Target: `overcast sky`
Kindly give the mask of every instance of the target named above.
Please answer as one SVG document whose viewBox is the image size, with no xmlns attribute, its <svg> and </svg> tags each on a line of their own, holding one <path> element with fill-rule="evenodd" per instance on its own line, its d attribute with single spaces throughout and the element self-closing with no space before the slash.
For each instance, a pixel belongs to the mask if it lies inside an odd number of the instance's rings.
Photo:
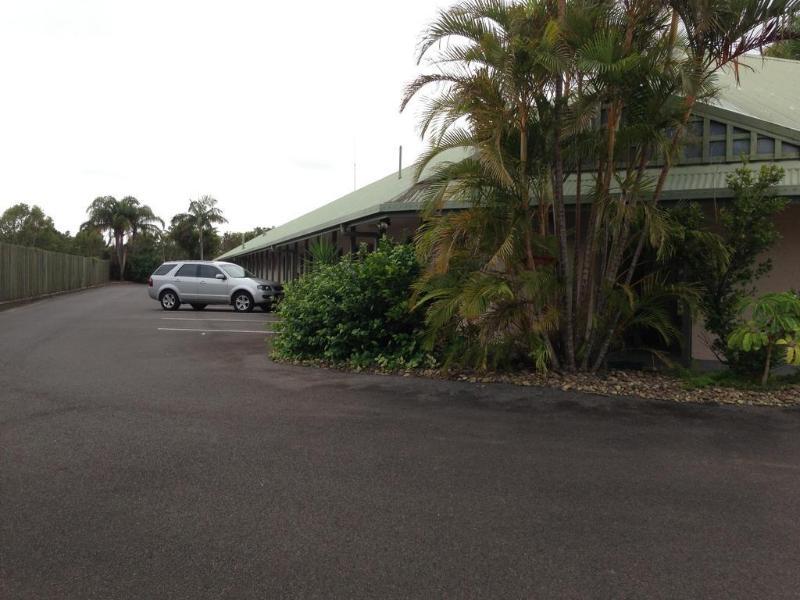
<svg viewBox="0 0 800 600">
<path fill-rule="evenodd" d="M 187 208 L 189 199 L 206 193 L 216 197 L 229 221 L 226 231 L 281 224 L 352 190 L 354 148 L 359 186 L 397 170 L 397 145 L 404 145 L 405 165 L 422 150 L 412 115 L 397 113 L 403 85 L 417 73 L 414 51 L 421 29 L 447 0 L 275 2 L 264 0 L 136 0 L 7 0 L 0 2 L 0 211 L 18 202 L 40 205 L 61 230 L 75 231 L 85 219 L 85 207 L 98 195 L 135 196 L 166 220 Z"/>
</svg>

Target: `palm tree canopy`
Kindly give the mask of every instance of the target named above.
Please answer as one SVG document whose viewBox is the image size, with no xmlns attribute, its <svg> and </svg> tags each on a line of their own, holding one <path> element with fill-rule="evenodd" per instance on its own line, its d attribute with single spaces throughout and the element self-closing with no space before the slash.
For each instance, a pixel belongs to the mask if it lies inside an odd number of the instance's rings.
<svg viewBox="0 0 800 600">
<path fill-rule="evenodd" d="M 665 179 L 682 144 L 693 105 L 714 95 L 716 70 L 736 67 L 742 55 L 784 38 L 800 0 L 517 0 L 463 0 L 441 12 L 422 34 L 417 56 L 424 72 L 405 88 L 401 111 L 414 99 L 420 103 L 419 130 L 430 146 L 417 163 L 417 177 L 427 174 L 408 194 L 426 203 L 425 221 L 415 240 L 424 271 L 416 289 L 418 304 L 425 305 L 431 332 L 451 327 L 454 339 L 475 333 L 479 349 L 527 338 L 521 353 L 541 358 L 543 350 L 555 368 L 562 362 L 570 368 L 599 368 L 610 347 L 631 323 L 642 324 L 640 311 L 635 314 L 619 303 L 635 296 L 644 307 L 660 279 L 642 280 L 639 262 L 644 246 L 658 250 L 664 245 L 664 214 L 658 203 Z M 575 172 L 579 182 L 584 168 L 591 186 L 584 193 L 588 223 L 578 226 L 583 209 L 577 201 L 574 229 L 568 221 L 563 196 L 564 175 Z M 455 147 L 470 148 L 472 158 L 455 164 L 443 160 L 431 166 L 432 158 Z M 454 214 L 442 210 L 451 199 L 466 203 L 467 209 Z M 671 332 L 658 319 L 648 318 L 646 324 L 666 337 Z M 660 159 L 657 178 L 648 175 L 647 168 Z"/>
<path fill-rule="evenodd" d="M 103 231 L 110 231 L 116 236 L 123 237 L 127 235 L 135 236 L 138 232 L 155 232 L 164 227 L 164 222 L 154 214 L 149 206 L 141 204 L 135 197 L 127 196 L 120 200 L 111 196 L 96 197 L 87 210 L 90 219 L 80 227 L 97 229 Z"/>
<path fill-rule="evenodd" d="M 165 225 L 163 220 L 155 215 L 150 207 L 146 205 L 140 205 L 136 199 L 132 197 L 126 197 L 121 201 L 126 204 L 131 231 L 131 236 L 134 237 L 139 233 L 145 233 L 158 234 L 163 229 Z"/>
<path fill-rule="evenodd" d="M 190 202 L 188 213 L 194 216 L 198 225 L 204 227 L 228 222 L 223 215 L 221 210 L 217 206 L 217 200 L 210 196 L 206 195 Z"/>
<path fill-rule="evenodd" d="M 737 59 L 749 52 L 756 50 L 760 51 L 766 46 L 784 39 L 791 34 L 792 21 L 800 8 L 799 0 L 670 0 L 669 4 L 679 15 L 683 26 L 687 47 L 701 68 L 710 73 L 728 64 L 738 68 Z"/>
<path fill-rule="evenodd" d="M 119 266 L 119 277 L 121 281 L 124 277 L 129 243 L 140 233 L 158 234 L 164 226 L 163 221 L 155 215 L 150 207 L 142 204 L 133 196 L 127 196 L 119 200 L 111 196 L 96 197 L 87 210 L 90 219 L 81 226 L 82 230 L 91 229 L 102 232 L 110 232 L 109 243 L 113 239 L 116 261 Z"/>
<path fill-rule="evenodd" d="M 92 228 L 104 231 L 107 230 L 114 231 L 119 223 L 116 217 L 118 210 L 118 201 L 112 196 L 102 196 L 96 198 L 90 205 L 87 210 L 89 218 L 86 222 L 82 224 L 81 228 Z"/>
</svg>

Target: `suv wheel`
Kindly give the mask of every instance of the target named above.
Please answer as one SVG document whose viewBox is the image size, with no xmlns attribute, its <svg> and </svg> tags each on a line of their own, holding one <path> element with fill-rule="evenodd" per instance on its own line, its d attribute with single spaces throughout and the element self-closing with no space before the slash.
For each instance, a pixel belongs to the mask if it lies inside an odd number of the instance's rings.
<svg viewBox="0 0 800 600">
<path fill-rule="evenodd" d="M 175 292 L 170 290 L 166 290 L 160 294 L 160 302 L 163 309 L 172 311 L 177 310 L 180 306 L 180 302 L 178 297 Z"/>
<path fill-rule="evenodd" d="M 246 292 L 237 292 L 233 298 L 233 305 L 236 312 L 250 312 L 253 310 L 254 304 L 252 296 Z"/>
<path fill-rule="evenodd" d="M 191 305 L 194 310 L 200 311 L 205 309 L 207 305 L 206 304 L 198 303 L 192 303 Z"/>
</svg>

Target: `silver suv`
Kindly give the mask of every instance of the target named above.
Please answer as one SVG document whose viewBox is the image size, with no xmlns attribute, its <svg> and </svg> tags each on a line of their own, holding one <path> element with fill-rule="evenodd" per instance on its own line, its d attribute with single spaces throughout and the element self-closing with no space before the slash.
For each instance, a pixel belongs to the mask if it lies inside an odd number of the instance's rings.
<svg viewBox="0 0 800 600">
<path fill-rule="evenodd" d="M 238 265 L 226 262 L 210 261 L 171 261 L 160 265 L 148 280 L 148 293 L 151 298 L 159 301 L 164 310 L 177 310 L 182 303 L 188 303 L 196 310 L 201 310 L 210 304 L 232 305 L 237 312 L 250 312 L 257 304 L 266 312 L 272 309 L 283 296 L 283 287 L 275 282 L 262 279 Z"/>
</svg>

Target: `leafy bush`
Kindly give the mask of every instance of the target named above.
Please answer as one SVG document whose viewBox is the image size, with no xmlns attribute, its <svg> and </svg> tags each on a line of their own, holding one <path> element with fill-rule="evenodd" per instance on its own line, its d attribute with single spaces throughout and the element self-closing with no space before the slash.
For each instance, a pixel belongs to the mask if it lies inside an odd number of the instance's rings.
<svg viewBox="0 0 800 600">
<path fill-rule="evenodd" d="M 326 240 L 320 239 L 316 239 L 310 245 L 307 252 L 306 261 L 306 265 L 308 270 L 314 269 L 321 265 L 331 265 L 336 263 L 339 258 L 338 250 L 334 244 Z"/>
<path fill-rule="evenodd" d="M 738 323 L 742 301 L 755 294 L 755 283 L 772 269 L 771 261 L 762 257 L 780 238 L 774 219 L 787 205 L 789 199 L 775 195 L 774 186 L 782 180 L 784 172 L 780 166 L 764 164 L 757 173 L 744 165 L 727 177 L 727 184 L 735 196 L 719 212 L 720 233 L 707 232 L 706 218 L 698 205 L 682 205 L 672 211 L 672 218 L 675 249 L 670 260 L 674 272 L 679 280 L 698 284 L 701 291 L 699 304 L 705 318 L 705 328 L 716 337 L 711 347 L 712 351 L 737 374 L 751 376 L 760 372 L 766 358 L 765 349 L 745 351 L 739 347 L 732 347 L 726 342 Z"/>
<path fill-rule="evenodd" d="M 133 240 L 129 244 L 126 266 L 125 280 L 142 283 L 147 281 L 149 277 L 153 272 L 164 260 L 163 253 L 158 238 L 148 233 L 139 235 Z"/>
<path fill-rule="evenodd" d="M 332 265 L 317 264 L 316 268 L 286 286 L 284 299 L 279 308 L 281 319 L 273 347 L 274 357 L 285 359 L 320 359 L 337 363 L 345 362 L 357 367 L 374 366 L 387 369 L 412 368 L 428 364 L 433 360 L 422 350 L 419 341 L 422 325 L 421 318 L 409 308 L 410 287 L 420 272 L 413 248 L 407 245 L 395 245 L 384 239 L 372 253 L 363 246 L 355 256 L 348 255 Z"/>
<path fill-rule="evenodd" d="M 766 384 L 777 353 L 782 349 L 784 362 L 800 367 L 800 297 L 792 292 L 766 294 L 752 304 L 752 318 L 735 328 L 728 338 L 728 346 L 733 349 L 745 352 L 764 349 L 766 353 L 761 380 L 762 385 Z"/>
<path fill-rule="evenodd" d="M 424 246 L 429 241 L 421 237 L 417 239 L 418 249 L 428 265 L 424 274 L 414 286 L 416 307 L 425 313 L 426 332 L 423 346 L 442 357 L 444 367 L 475 368 L 481 371 L 536 367 L 540 371 L 548 370 L 552 359 L 548 336 L 557 328 L 558 315 L 551 305 L 558 283 L 553 269 L 507 271 L 482 269 L 476 257 L 484 258 L 478 249 L 473 256 L 451 256 L 448 273 L 439 273 Z M 425 232 L 443 238 L 445 224 L 443 218 Z M 470 211 L 474 217 L 478 211 Z"/>
</svg>

